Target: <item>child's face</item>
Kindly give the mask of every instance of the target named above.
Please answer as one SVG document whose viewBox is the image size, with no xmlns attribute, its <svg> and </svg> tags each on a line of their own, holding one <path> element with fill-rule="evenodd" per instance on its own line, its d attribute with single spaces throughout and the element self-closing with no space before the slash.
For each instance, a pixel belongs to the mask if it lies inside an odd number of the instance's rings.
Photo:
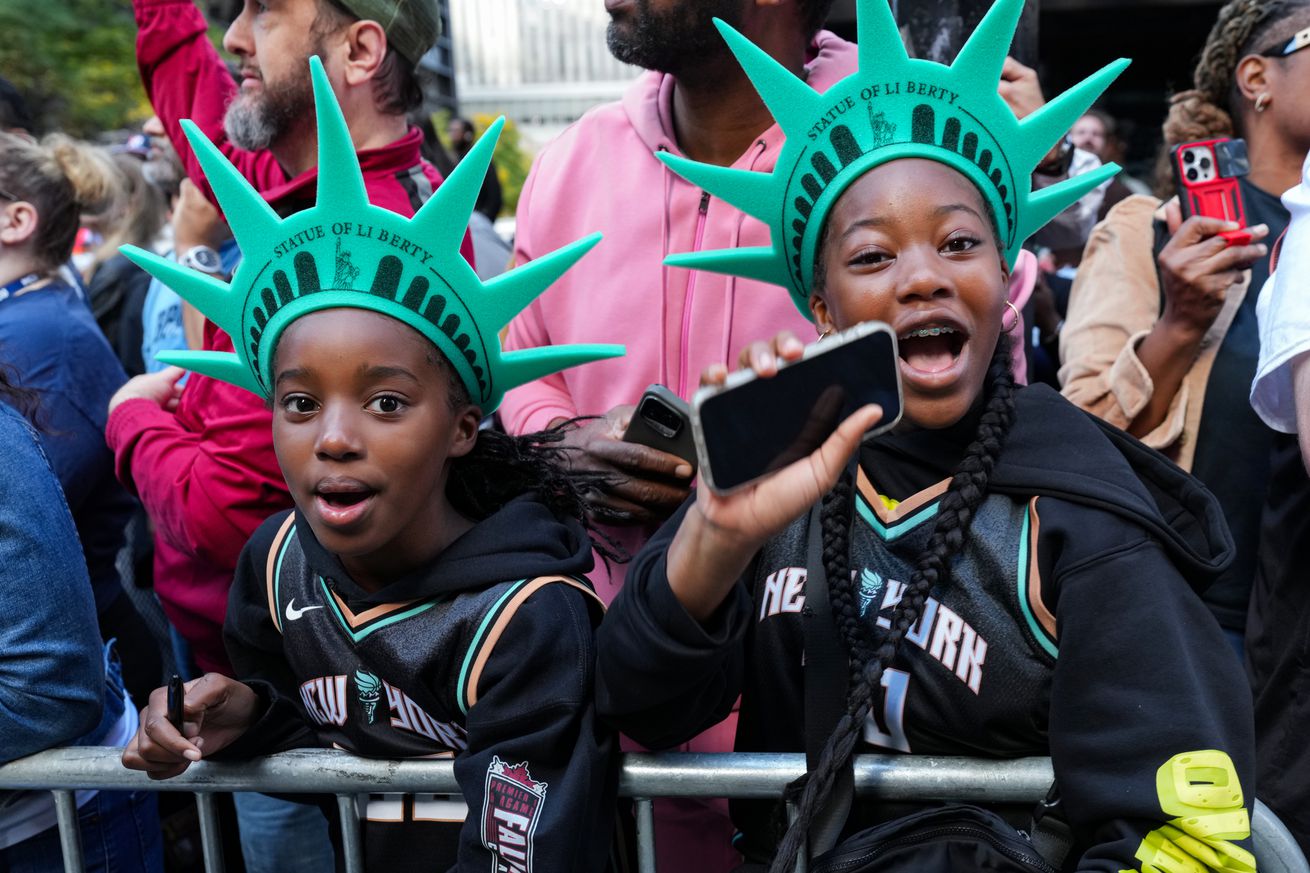
<svg viewBox="0 0 1310 873">
<path fill-rule="evenodd" d="M 872 319 L 888 323 L 897 334 L 906 419 L 920 427 L 937 428 L 952 425 L 967 412 L 983 385 L 1001 327 L 1007 297 L 1008 275 L 980 193 L 964 176 L 936 161 L 904 158 L 875 168 L 850 185 L 828 215 L 827 238 L 817 269 L 824 271 L 822 290 L 811 297 L 811 307 L 820 329 L 840 330 Z"/>
<path fill-rule="evenodd" d="M 455 515 L 444 494 L 449 460 L 468 453 L 475 443 L 480 415 L 475 407 L 452 408 L 448 365 L 427 339 L 395 319 L 369 311 L 343 308 L 321 311 L 300 318 L 285 330 L 276 349 L 273 407 L 273 445 L 293 499 L 323 546 L 339 556 L 352 575 L 362 584 L 416 567 L 443 549 Z"/>
</svg>

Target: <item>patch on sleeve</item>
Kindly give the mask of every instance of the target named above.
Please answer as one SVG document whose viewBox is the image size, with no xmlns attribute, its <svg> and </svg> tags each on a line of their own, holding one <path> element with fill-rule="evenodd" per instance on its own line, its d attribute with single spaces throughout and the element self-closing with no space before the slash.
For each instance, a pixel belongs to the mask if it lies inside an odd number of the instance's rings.
<svg viewBox="0 0 1310 873">
<path fill-rule="evenodd" d="M 514 766 L 494 756 L 487 773 L 482 820 L 482 842 L 493 854 L 496 860 L 494 873 L 530 873 L 533 869 L 533 838 L 546 796 L 547 783 L 532 780 L 526 761 Z"/>
</svg>

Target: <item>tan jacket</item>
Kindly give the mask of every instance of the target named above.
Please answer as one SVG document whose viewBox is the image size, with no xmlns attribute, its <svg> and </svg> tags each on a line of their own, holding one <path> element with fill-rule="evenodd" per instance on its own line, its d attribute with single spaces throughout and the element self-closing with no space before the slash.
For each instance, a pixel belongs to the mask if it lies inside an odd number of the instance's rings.
<svg viewBox="0 0 1310 873">
<path fill-rule="evenodd" d="M 1154 253 L 1154 218 L 1163 218 L 1161 200 L 1138 194 L 1119 202 L 1093 230 L 1071 292 L 1066 320 L 1060 335 L 1061 368 L 1059 378 L 1065 398 L 1124 430 L 1149 402 L 1155 389 L 1150 375 L 1137 356 L 1136 347 L 1150 331 L 1160 315 L 1161 297 Z M 1202 341 L 1198 355 L 1170 405 L 1164 422 L 1141 439 L 1148 445 L 1161 451 L 1185 469 L 1191 468 L 1207 383 L 1215 355 L 1242 302 L 1250 282 L 1250 271 L 1245 272 L 1241 281 L 1230 288 L 1223 307 Z"/>
</svg>

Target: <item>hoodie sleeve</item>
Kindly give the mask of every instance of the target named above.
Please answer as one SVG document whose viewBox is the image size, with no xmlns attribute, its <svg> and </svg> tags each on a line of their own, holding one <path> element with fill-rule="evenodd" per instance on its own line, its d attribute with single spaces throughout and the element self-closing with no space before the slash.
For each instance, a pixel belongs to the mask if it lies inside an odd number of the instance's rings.
<svg viewBox="0 0 1310 873">
<path fill-rule="evenodd" d="M 477 694 L 469 703 L 466 726 L 468 749 L 456 758 L 454 771 L 469 809 L 460 838 L 457 870 L 517 869 L 603 871 L 611 841 L 617 789 L 616 744 L 612 733 L 597 720 L 593 696 L 595 647 L 588 595 L 564 584 L 546 584 L 519 606 L 472 684 Z"/>
<path fill-rule="evenodd" d="M 1254 798 L 1254 735 L 1250 691 L 1239 662 L 1216 623 L 1159 543 L 1125 521 L 1099 512 L 1097 521 L 1102 549 L 1054 560 L 1057 594 L 1058 653 L 1051 694 L 1050 747 L 1064 813 L 1074 832 L 1078 871 L 1218 871 L 1226 857 L 1252 863 L 1249 818 Z M 1040 502 L 1044 535 L 1040 550 L 1058 550 L 1060 541 L 1088 540 L 1087 510 L 1043 498 Z"/>
<path fill-rule="evenodd" d="M 256 691 L 264 705 L 261 717 L 239 740 L 216 755 L 217 759 L 238 760 L 292 749 L 318 746 L 316 736 L 301 712 L 298 700 L 298 685 L 283 653 L 283 639 L 270 616 L 265 566 L 275 535 L 290 513 L 284 512 L 272 517 L 257 530 L 241 554 L 229 598 L 229 604 L 223 635 L 235 676 Z"/>
<path fill-rule="evenodd" d="M 579 415 L 562 373 L 554 373 L 515 388 L 507 393 L 498 411 L 505 429 L 511 434 L 523 434 L 546 430 L 555 419 L 572 419 Z M 542 163 L 551 152 L 548 147 L 535 161 L 521 191 L 516 213 L 516 234 L 512 265 L 523 265 L 541 255 L 533 237 L 532 199 L 536 180 L 542 171 Z M 539 296 L 510 322 L 504 340 L 504 350 L 509 351 L 552 345 L 552 340 L 546 322 L 541 300 Z M 605 410 L 586 410 L 584 414 L 599 413 Z"/>
<path fill-rule="evenodd" d="M 285 181 L 285 175 L 270 151 L 243 151 L 227 142 L 223 129 L 223 119 L 227 105 L 237 92 L 237 86 L 223 61 L 209 40 L 206 20 L 192 0 L 134 0 L 133 7 L 138 28 L 137 61 L 146 93 L 189 177 L 212 199 L 212 193 L 180 125 L 182 119 L 192 120 L 258 190 L 265 190 Z"/>
<path fill-rule="evenodd" d="M 751 624 L 751 596 L 744 582 L 737 583 L 718 610 L 703 624 L 690 617 L 672 592 L 667 575 L 667 549 L 693 500 L 694 494 L 645 546 L 629 566 L 624 587 L 610 608 L 598 634 L 597 702 L 602 716 L 624 733 L 648 748 L 663 749 L 679 745 L 724 719 L 741 692 L 745 662 L 746 633 Z"/>
</svg>

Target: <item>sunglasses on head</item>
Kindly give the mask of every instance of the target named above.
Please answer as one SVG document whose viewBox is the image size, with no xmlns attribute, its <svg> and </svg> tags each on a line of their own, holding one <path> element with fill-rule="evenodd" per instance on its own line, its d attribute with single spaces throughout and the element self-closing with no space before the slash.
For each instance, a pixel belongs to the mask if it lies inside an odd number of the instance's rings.
<svg viewBox="0 0 1310 873">
<path fill-rule="evenodd" d="M 1310 46 L 1310 26 L 1298 32 L 1285 42 L 1276 45 L 1259 53 L 1261 57 L 1285 57 Z"/>
<path fill-rule="evenodd" d="M 3 199 L 15 202 L 19 202 L 23 199 L 0 188 L 0 199 Z"/>
</svg>

